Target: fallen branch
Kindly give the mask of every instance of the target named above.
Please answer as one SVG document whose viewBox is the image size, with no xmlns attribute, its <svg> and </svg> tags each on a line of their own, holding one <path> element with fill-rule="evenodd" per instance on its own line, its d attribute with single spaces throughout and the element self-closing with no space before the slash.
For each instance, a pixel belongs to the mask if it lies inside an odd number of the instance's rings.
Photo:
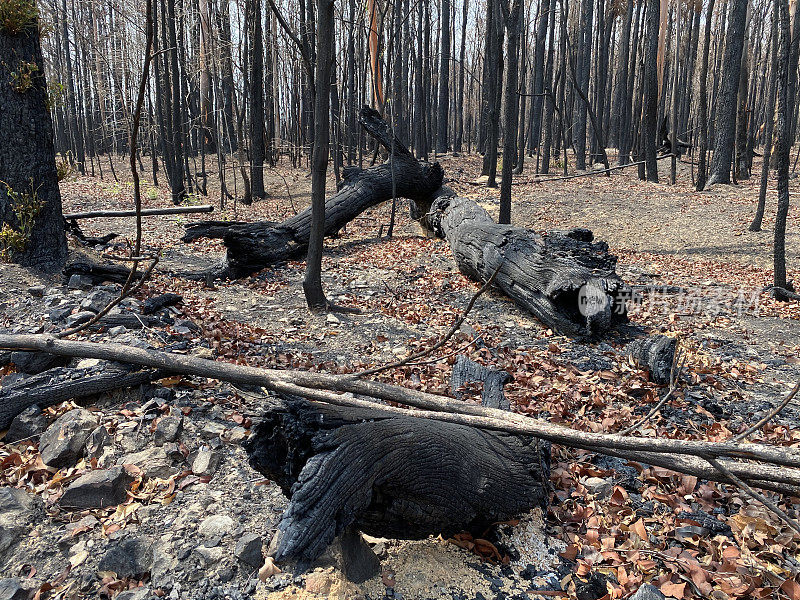
<svg viewBox="0 0 800 600">
<path fill-rule="evenodd" d="M 131 370 L 119 365 L 106 367 L 74 368 L 55 368 L 27 378 L 10 385 L 4 385 L 0 390 L 0 430 L 8 428 L 13 418 L 31 406 L 36 405 L 45 408 L 64 401 L 89 397 L 117 389 L 134 387 L 160 378 L 156 370 Z"/>
<path fill-rule="evenodd" d="M 353 376 L 256 368 L 122 345 L 60 340 L 46 335 L 0 334 L 0 349 L 38 350 L 60 355 L 119 361 L 181 374 L 224 380 L 235 384 L 260 386 L 272 391 L 297 395 L 312 400 L 343 406 L 367 408 L 404 415 L 466 425 L 478 428 L 532 436 L 558 444 L 646 462 L 683 473 L 693 457 L 706 457 L 757 461 L 753 464 L 728 460 L 725 465 L 752 486 L 775 490 L 764 467 L 772 474 L 783 473 L 797 487 L 800 481 L 800 449 L 746 443 L 635 437 L 579 431 L 537 419 L 496 409 L 472 405 L 449 398 L 380 382 L 359 380 Z M 377 403 L 375 399 L 426 409 L 422 411 L 391 407 Z M 717 474 L 716 481 L 728 481 L 723 474 Z M 794 493 L 792 486 L 778 490 Z M 371 398 L 371 400 L 357 399 L 354 395 Z"/>
<path fill-rule="evenodd" d="M 142 209 L 139 213 L 143 216 L 168 215 L 198 213 L 208 213 L 214 210 L 213 205 L 200 205 L 198 206 L 183 206 L 147 209 Z M 75 220 L 95 218 L 109 218 L 132 217 L 137 216 L 137 210 L 100 210 L 94 211 L 68 213 L 63 215 L 65 220 Z"/>
</svg>

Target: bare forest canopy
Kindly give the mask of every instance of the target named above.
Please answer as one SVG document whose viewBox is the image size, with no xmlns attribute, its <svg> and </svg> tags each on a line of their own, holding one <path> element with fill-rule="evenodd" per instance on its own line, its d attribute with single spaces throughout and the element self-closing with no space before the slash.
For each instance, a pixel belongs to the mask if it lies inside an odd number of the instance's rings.
<svg viewBox="0 0 800 600">
<path fill-rule="evenodd" d="M 372 104 L 394 125 L 398 136 L 422 159 L 444 152 L 485 152 L 484 173 L 494 185 L 498 154 L 513 154 L 516 173 L 530 159 L 541 174 L 568 168 L 561 154 L 571 148 L 578 170 L 604 159 L 604 148 L 617 148 L 619 164 L 641 159 L 641 177 L 656 178 L 656 151 L 691 153 L 699 188 L 708 180 L 722 182 L 750 178 L 757 147 L 768 153 L 778 136 L 773 126 L 779 65 L 786 60 L 787 124 L 792 142 L 797 130 L 798 15 L 793 2 L 789 10 L 790 47 L 783 48 L 776 17 L 783 2 L 736 0 L 730 2 L 646 0 L 378 0 L 367 3 L 343 0 L 333 3 L 330 99 L 330 157 L 338 180 L 342 166 L 371 160 L 373 145 L 361 132 L 356 115 L 363 104 Z M 284 1 L 158 0 L 154 5 L 154 49 L 141 123 L 140 145 L 153 179 L 166 176 L 176 202 L 205 191 L 210 169 L 204 158 L 212 155 L 222 185 L 219 202 L 265 196 L 260 169 L 286 156 L 296 165 L 306 163 L 313 143 L 317 8 L 312 0 Z M 81 171 L 106 172 L 115 168 L 99 158 L 111 152 L 126 153 L 145 42 L 143 3 L 57 0 L 40 3 L 46 31 L 43 47 L 55 126 L 56 152 L 67 154 Z"/>
</svg>

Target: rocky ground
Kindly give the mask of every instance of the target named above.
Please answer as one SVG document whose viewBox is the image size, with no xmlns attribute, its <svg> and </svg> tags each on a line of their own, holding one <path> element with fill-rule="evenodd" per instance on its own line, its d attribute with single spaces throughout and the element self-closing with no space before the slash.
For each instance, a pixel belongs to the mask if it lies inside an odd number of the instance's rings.
<svg viewBox="0 0 800 600">
<path fill-rule="evenodd" d="M 278 487 L 250 468 L 241 445 L 259 411 L 260 395 L 215 381 L 161 374 L 148 383 L 27 411 L 14 420 L 0 443 L 0 573 L 0 599 L 37 597 L 198 598 L 529 598 L 563 596 L 597 599 L 609 590 L 618 598 L 639 591 L 637 600 L 667 596 L 731 598 L 783 589 L 798 576 L 797 540 L 773 517 L 726 486 L 694 480 L 647 466 L 556 447 L 553 460 L 553 506 L 548 514 L 532 513 L 485 534 L 466 532 L 449 540 L 368 540 L 382 560 L 382 575 L 357 586 L 342 579 L 332 555 L 306 574 L 263 571 L 262 546 L 268 544 L 286 502 Z M 514 375 L 505 389 L 515 411 L 589 430 L 618 431 L 647 411 L 664 391 L 626 357 L 624 346 L 633 333 L 663 333 L 679 339 L 688 361 L 677 396 L 642 431 L 642 435 L 724 439 L 776 403 L 800 375 L 798 305 L 775 303 L 763 289 L 770 277 L 762 248 L 736 254 L 733 233 L 744 219 L 731 198 L 738 187 L 698 198 L 684 186 L 675 190 L 617 175 L 609 182 L 591 179 L 545 184 L 520 182 L 515 220 L 533 227 L 588 225 L 620 256 L 619 272 L 642 296 L 631 308 L 631 328 L 589 345 L 560 337 L 492 291 L 481 296 L 458 334 L 427 361 L 379 375 L 382 380 L 450 395 L 450 369 L 458 354 Z M 136 297 L 125 301 L 97 328 L 78 336 L 255 365 L 346 373 L 385 363 L 432 346 L 478 288 L 457 272 L 445 242 L 427 238 L 402 214 L 394 239 L 376 237 L 390 212 L 386 206 L 367 212 L 326 248 L 325 288 L 332 301 L 360 308 L 361 314 L 314 316 L 306 311 L 301 291 L 303 263 L 282 264 L 241 281 L 206 286 L 171 273 L 206 267 L 222 255 L 219 242 L 178 243 L 186 217 L 150 218 L 145 226 L 145 245 L 163 256 L 155 276 Z M 119 284 L 36 274 L 11 265 L 0 265 L 0 330 L 21 333 L 53 332 L 85 321 L 119 291 Z M 46 366 L 83 379 L 121 367 L 90 359 L 49 365 L 24 355 L 0 355 L 0 397 Z M 275 198 L 248 209 L 247 218 L 282 218 L 305 203 L 306 180 L 292 170 L 271 183 Z M 73 210 L 112 206 L 108 196 L 123 200 L 127 186 L 81 178 L 63 185 L 66 206 Z M 496 192 L 472 185 L 478 160 L 448 158 L 443 162 L 457 189 L 496 211 Z M 765 441 L 797 445 L 797 406 L 793 404 L 762 434 Z M 686 204 L 690 220 L 718 216 L 707 235 L 726 238 L 721 242 L 686 244 L 685 235 L 701 236 L 668 208 Z M 180 301 L 146 316 L 143 303 L 166 292 L 180 294 Z M 647 199 L 649 211 L 662 210 L 659 228 L 643 228 L 641 212 L 628 209 Z M 124 239 L 102 248 L 74 248 L 73 259 L 109 251 L 124 253 Z M 121 223 L 97 220 L 84 224 L 87 233 L 124 232 Z M 166 205 L 166 193 L 151 185 L 146 205 Z M 792 220 L 788 256 L 797 258 L 796 225 Z M 592 210 L 576 208 L 593 189 Z M 292 184 L 292 197 L 282 196 L 286 177 Z M 243 218 L 228 208 L 222 217 Z"/>
</svg>

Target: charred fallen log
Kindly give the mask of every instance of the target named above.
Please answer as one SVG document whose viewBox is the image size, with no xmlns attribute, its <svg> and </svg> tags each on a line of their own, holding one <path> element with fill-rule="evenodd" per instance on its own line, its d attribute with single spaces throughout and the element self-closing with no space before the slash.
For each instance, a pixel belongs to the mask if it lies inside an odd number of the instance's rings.
<svg viewBox="0 0 800 600">
<path fill-rule="evenodd" d="M 125 283 L 130 275 L 130 269 L 123 265 L 111 263 L 98 263 L 87 260 L 78 260 L 65 266 L 63 270 L 64 282 L 68 282 L 71 276 L 75 274 L 87 277 L 91 280 L 92 285 L 98 285 L 108 281 L 118 283 Z"/>
<path fill-rule="evenodd" d="M 136 369 L 125 365 L 101 363 L 100 365 L 84 368 L 72 368 L 58 367 L 20 380 L 14 383 L 0 387 L 0 430 L 7 428 L 15 416 L 34 404 L 44 408 L 69 400 L 74 400 L 93 396 L 114 390 L 133 387 L 152 381 L 160 376 L 157 371 L 148 369 Z"/>
<path fill-rule="evenodd" d="M 248 225 L 246 221 L 231 221 L 207 220 L 205 221 L 192 222 L 186 225 L 185 232 L 181 239 L 185 244 L 200 238 L 222 239 L 228 232 L 237 227 Z M 278 222 L 262 221 L 259 223 L 266 227 L 278 225 Z"/>
<path fill-rule="evenodd" d="M 422 222 L 437 235 L 447 240 L 460 271 L 471 278 L 484 283 L 498 270 L 494 285 L 546 325 L 564 334 L 579 337 L 594 336 L 628 319 L 624 299 L 628 288 L 616 273 L 616 257 L 609 253 L 607 243 L 593 241 L 593 233 L 586 229 L 554 231 L 544 236 L 523 228 L 497 224 L 482 207 L 470 199 L 458 197 L 449 189 L 443 188 L 431 203 L 416 205 L 416 213 Z"/>
<path fill-rule="evenodd" d="M 412 200 L 429 198 L 442 184 L 443 172 L 438 163 L 430 164 L 418 162 L 402 144 L 392 139 L 387 125 L 376 111 L 364 107 L 360 117 L 361 125 L 374 137 L 387 140 L 390 157 L 389 162 L 362 170 L 352 167 L 344 169 L 342 182 L 337 192 L 326 200 L 325 219 L 325 237 L 332 236 L 365 210 L 395 197 L 407 198 Z M 188 230 L 185 239 L 195 239 L 203 229 L 214 237 L 221 236 L 227 249 L 225 261 L 215 276 L 236 278 L 247 276 L 268 266 L 303 255 L 307 250 L 311 228 L 311 207 L 278 224 L 271 222 L 241 223 L 222 229 L 219 223 L 206 228 L 198 227 Z"/>
<path fill-rule="evenodd" d="M 506 520 L 536 506 L 546 506 L 549 468 L 549 444 L 533 437 L 481 430 L 473 427 L 402 416 L 387 412 L 321 404 L 287 396 L 268 408 L 245 443 L 252 467 L 276 482 L 291 501 L 281 520 L 270 551 L 276 561 L 295 560 L 306 565 L 315 559 L 351 524 L 369 535 L 418 540 L 432 534 L 451 535 L 465 529 L 482 532 L 494 522 Z"/>
</svg>

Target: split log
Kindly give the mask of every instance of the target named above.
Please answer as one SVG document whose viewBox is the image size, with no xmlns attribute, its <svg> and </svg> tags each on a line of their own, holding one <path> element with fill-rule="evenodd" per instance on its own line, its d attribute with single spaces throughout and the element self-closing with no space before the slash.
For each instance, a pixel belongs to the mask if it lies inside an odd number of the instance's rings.
<svg viewBox="0 0 800 600">
<path fill-rule="evenodd" d="M 327 404 L 390 412 L 394 415 L 458 424 L 482 429 L 536 437 L 553 443 L 638 461 L 714 481 L 731 482 L 727 475 L 710 466 L 708 458 L 716 459 L 731 473 L 755 487 L 800 496 L 800 449 L 729 440 L 720 442 L 628 436 L 575 430 L 540 419 L 473 405 L 442 396 L 404 388 L 381 382 L 360 380 L 350 375 L 337 375 L 314 372 L 263 369 L 118 344 L 63 340 L 44 335 L 0 333 L 0 349 L 44 351 L 60 355 L 118 361 L 177 374 L 202 376 L 247 386 L 259 386 L 278 393 L 291 394 Z M 411 406 L 425 410 L 412 410 L 377 404 L 376 400 Z"/>
<path fill-rule="evenodd" d="M 332 236 L 365 210 L 395 197 L 407 198 L 412 200 L 429 198 L 442 185 L 443 171 L 438 163 L 419 163 L 401 143 L 395 141 L 387 148 L 392 155 L 387 163 L 364 169 L 349 167 L 343 170 L 343 180 L 337 192 L 325 201 L 325 237 Z M 268 266 L 303 255 L 307 251 L 311 228 L 311 207 L 277 225 L 270 222 L 258 222 L 232 226 L 222 237 L 227 250 L 225 261 L 217 271 L 215 276 L 235 278 L 247 276 Z M 360 113 L 360 122 L 367 132 L 377 138 L 390 139 L 389 127 L 376 111 L 365 107 Z"/>
<path fill-rule="evenodd" d="M 142 209 L 139 214 L 143 216 L 168 215 L 179 214 L 202 213 L 212 212 L 215 208 L 211 205 L 201 205 L 197 206 L 183 206 L 147 209 Z M 132 210 L 99 210 L 93 211 L 69 213 L 63 215 L 64 219 L 68 220 L 74 220 L 96 218 L 106 218 L 135 217 L 138 211 Z"/>
<path fill-rule="evenodd" d="M 6 429 L 15 417 L 29 407 L 35 404 L 42 408 L 48 407 L 64 401 L 81 399 L 118 389 L 133 387 L 149 382 L 162 376 L 156 371 L 148 369 L 133 369 L 128 366 L 116 364 L 117 365 L 101 365 L 85 368 L 55 368 L 26 378 L 6 386 L 0 387 L 0 430 Z"/>
<path fill-rule="evenodd" d="M 630 342 L 626 349 L 626 353 L 641 367 L 649 370 L 652 381 L 662 385 L 669 383 L 677 343 L 676 339 L 661 335 L 655 335 Z"/>
<path fill-rule="evenodd" d="M 485 431 L 467 426 L 399 416 L 387 411 L 332 406 L 288 397 L 270 407 L 256 422 L 251 436 L 244 444 L 254 468 L 277 483 L 290 500 L 270 550 L 276 561 L 296 560 L 305 566 L 318 557 L 338 535 L 351 525 L 372 536 L 417 540 L 435 534 L 449 536 L 465 529 L 482 532 L 494 522 L 506 520 L 536 506 L 546 506 L 549 471 L 549 445 L 531 437 Z"/>
</svg>

